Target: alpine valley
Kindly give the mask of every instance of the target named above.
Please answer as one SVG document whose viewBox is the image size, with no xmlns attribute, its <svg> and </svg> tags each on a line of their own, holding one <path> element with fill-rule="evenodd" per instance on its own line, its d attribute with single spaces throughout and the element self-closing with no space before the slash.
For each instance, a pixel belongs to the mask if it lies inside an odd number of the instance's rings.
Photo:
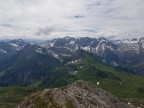
<svg viewBox="0 0 144 108">
<path fill-rule="evenodd" d="M 67 36 L 63 38 L 57 38 L 52 40 L 42 41 L 28 41 L 20 39 L 10 40 L 6 40 L 0 41 L 0 108 L 67 108 L 108 108 L 106 107 L 115 108 L 133 108 L 137 107 L 142 108 L 144 107 L 144 37 L 140 38 L 117 40 L 109 40 L 103 37 L 97 38 L 85 37 L 77 38 Z M 84 102 L 83 106 L 80 104 Z"/>
</svg>

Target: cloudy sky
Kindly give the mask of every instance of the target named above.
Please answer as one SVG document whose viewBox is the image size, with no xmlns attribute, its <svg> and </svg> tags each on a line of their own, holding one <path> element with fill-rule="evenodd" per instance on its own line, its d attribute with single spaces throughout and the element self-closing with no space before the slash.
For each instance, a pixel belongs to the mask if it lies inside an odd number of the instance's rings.
<svg viewBox="0 0 144 108">
<path fill-rule="evenodd" d="M 66 35 L 73 36 L 92 36 L 94 37 L 101 36 L 109 38 L 124 38 L 128 37 L 130 38 L 135 37 L 139 37 L 144 36 L 144 0 L 0 0 L 0 38 L 19 38 L 42 39 L 49 39 L 59 37 L 68 36 Z"/>
</svg>

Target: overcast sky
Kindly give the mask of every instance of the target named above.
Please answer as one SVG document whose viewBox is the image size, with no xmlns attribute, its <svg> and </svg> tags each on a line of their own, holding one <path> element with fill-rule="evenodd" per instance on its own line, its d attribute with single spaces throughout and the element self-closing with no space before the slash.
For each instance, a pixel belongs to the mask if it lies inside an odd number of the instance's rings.
<svg viewBox="0 0 144 108">
<path fill-rule="evenodd" d="M 0 0 L 0 38 L 20 38 L 43 39 L 49 39 L 58 37 L 69 36 L 92 36 L 94 37 L 101 36 L 109 38 L 124 38 L 139 37 L 144 36 L 144 0 Z"/>
</svg>

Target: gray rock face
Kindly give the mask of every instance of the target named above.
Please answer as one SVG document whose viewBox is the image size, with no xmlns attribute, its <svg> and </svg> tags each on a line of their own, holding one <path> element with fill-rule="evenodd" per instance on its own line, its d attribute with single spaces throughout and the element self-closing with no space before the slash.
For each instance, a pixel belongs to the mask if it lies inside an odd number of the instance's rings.
<svg viewBox="0 0 144 108">
<path fill-rule="evenodd" d="M 69 52 L 64 50 L 65 49 L 70 51 L 73 52 L 78 51 L 76 50 L 81 49 L 94 54 L 100 57 L 106 63 L 110 65 L 116 66 L 120 66 L 131 70 L 135 73 L 140 74 L 144 74 L 144 69 L 141 67 L 144 67 L 144 38 L 125 39 L 121 40 L 108 40 L 102 37 L 98 38 L 83 37 L 79 38 L 65 37 L 64 38 L 60 38 L 49 41 L 49 43 L 42 47 L 45 47 L 50 50 L 54 51 L 59 57 L 66 57 L 62 55 L 70 54 L 69 55 L 73 54 L 71 53 L 66 53 L 64 52 Z M 63 50 L 60 49 L 64 48 L 63 49 Z"/>
<path fill-rule="evenodd" d="M 35 94 L 25 99 L 17 108 L 129 108 L 131 107 L 122 102 L 120 102 L 118 98 L 103 90 L 99 88 L 98 88 L 93 84 L 89 82 L 79 80 L 81 81 L 77 81 L 67 86 L 59 88 L 50 89 L 46 89 L 43 91 Z"/>
</svg>

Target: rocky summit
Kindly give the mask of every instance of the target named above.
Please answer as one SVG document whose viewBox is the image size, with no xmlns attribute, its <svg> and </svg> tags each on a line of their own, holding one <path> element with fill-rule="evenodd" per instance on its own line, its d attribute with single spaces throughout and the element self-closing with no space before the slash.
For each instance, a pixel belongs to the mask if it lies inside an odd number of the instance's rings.
<svg viewBox="0 0 144 108">
<path fill-rule="evenodd" d="M 99 88 L 95 85 L 87 81 L 86 81 L 79 80 L 71 84 L 60 88 L 46 89 L 42 91 L 32 95 L 24 100 L 17 108 L 130 108 L 132 107 L 122 102 L 116 97 L 109 93 Z"/>
</svg>

